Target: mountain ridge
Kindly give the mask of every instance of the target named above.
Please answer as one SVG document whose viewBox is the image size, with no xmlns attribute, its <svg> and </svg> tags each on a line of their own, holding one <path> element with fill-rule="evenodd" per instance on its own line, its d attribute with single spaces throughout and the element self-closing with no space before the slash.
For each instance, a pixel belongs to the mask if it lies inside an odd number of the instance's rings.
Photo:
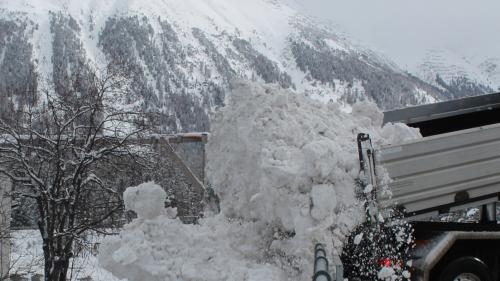
<svg viewBox="0 0 500 281">
<path fill-rule="evenodd" d="M 216 108 L 223 105 L 226 95 L 230 92 L 229 81 L 235 77 L 276 84 L 284 88 L 293 88 L 310 96 L 327 102 L 332 100 L 347 104 L 363 99 L 373 100 L 382 108 L 387 109 L 457 97 L 443 87 L 426 83 L 414 75 L 403 71 L 387 59 L 369 50 L 357 47 L 340 37 L 331 29 L 302 14 L 286 1 L 257 0 L 251 2 L 240 0 L 187 0 L 117 1 L 82 0 L 77 2 L 60 0 L 23 0 L 12 3 L 4 0 L 0 2 L 1 27 L 8 32 L 0 33 L 0 71 L 8 74 L 0 78 L 0 91 L 5 92 L 3 100 L 19 99 L 26 83 L 35 90 L 40 77 L 62 82 L 69 69 L 92 71 L 109 62 L 129 71 L 133 87 L 129 100 L 145 110 L 157 111 L 164 114 L 163 127 L 168 132 L 209 129 L 209 115 Z"/>
<path fill-rule="evenodd" d="M 429 50 L 416 70 L 417 76 L 423 80 L 444 90 L 448 90 L 460 96 L 459 92 L 467 92 L 479 94 L 491 93 L 500 88 L 500 72 L 498 66 L 498 60 L 494 59 L 479 61 L 465 57 L 444 49 L 432 49 Z"/>
</svg>

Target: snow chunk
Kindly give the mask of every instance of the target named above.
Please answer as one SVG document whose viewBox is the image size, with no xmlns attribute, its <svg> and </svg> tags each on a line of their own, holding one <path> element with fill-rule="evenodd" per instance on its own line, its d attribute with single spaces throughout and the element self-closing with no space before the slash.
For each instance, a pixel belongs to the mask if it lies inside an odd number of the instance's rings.
<svg viewBox="0 0 500 281">
<path fill-rule="evenodd" d="M 125 265 L 129 265 L 137 261 L 137 256 L 136 256 L 134 251 L 130 248 L 125 246 L 113 253 L 112 257 L 115 262 Z"/>
<path fill-rule="evenodd" d="M 420 132 L 418 128 L 413 128 L 401 123 L 390 123 L 385 125 L 382 129 L 381 134 L 386 139 L 385 142 L 387 144 L 401 144 L 401 143 L 417 139 L 421 137 Z"/>
<path fill-rule="evenodd" d="M 355 245 L 359 245 L 361 242 L 363 238 L 363 233 L 359 233 L 361 234 L 356 235 L 353 242 L 354 242 Z"/>
<path fill-rule="evenodd" d="M 352 110 L 352 114 L 355 115 L 360 116 L 360 121 L 366 125 L 370 125 L 378 127 L 382 126 L 384 117 L 382 112 L 378 108 L 375 103 L 368 101 L 362 101 L 353 105 Z"/>
<path fill-rule="evenodd" d="M 373 190 L 373 185 L 369 184 L 365 187 L 365 188 L 363 192 L 366 194 L 368 194 L 372 192 Z"/>
<path fill-rule="evenodd" d="M 336 195 L 335 190 L 333 185 L 329 184 L 325 184 L 321 185 L 316 185 L 312 187 L 311 196 L 313 206 L 311 211 L 311 215 L 314 219 L 319 220 L 323 220 L 333 213 L 334 209 L 337 204 L 336 199 Z"/>
<path fill-rule="evenodd" d="M 123 196 L 126 209 L 135 211 L 138 217 L 144 219 L 152 219 L 165 213 L 165 202 L 167 195 L 165 191 L 158 185 L 151 182 L 147 182 L 135 187 L 130 187 L 125 191 Z"/>
<path fill-rule="evenodd" d="M 395 272 L 393 268 L 389 267 L 384 267 L 379 271 L 378 275 L 378 279 L 381 280 L 396 280 Z"/>
</svg>

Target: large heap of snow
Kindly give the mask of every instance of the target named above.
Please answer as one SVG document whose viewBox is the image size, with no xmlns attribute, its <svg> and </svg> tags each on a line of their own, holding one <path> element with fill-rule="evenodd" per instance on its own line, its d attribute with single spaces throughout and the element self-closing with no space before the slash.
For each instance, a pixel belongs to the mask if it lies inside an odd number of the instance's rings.
<svg viewBox="0 0 500 281">
<path fill-rule="evenodd" d="M 179 221 L 157 212 L 158 216 L 142 216 L 125 227 L 119 236 L 110 238 L 102 245 L 101 264 L 120 278 L 126 278 L 131 281 L 146 280 L 303 280 L 310 278 L 313 264 L 313 249 L 315 241 L 325 243 L 331 251 L 340 251 L 345 238 L 355 226 L 363 220 L 363 206 L 356 199 L 355 192 L 359 169 L 356 146 L 356 135 L 361 132 L 370 133 L 375 140 L 385 143 L 397 142 L 419 136 L 415 130 L 399 125 L 388 125 L 382 128 L 382 115 L 373 104 L 365 103 L 355 105 L 351 113 L 346 113 L 336 103 L 324 104 L 287 90 L 239 81 L 234 83 L 230 101 L 214 118 L 211 137 L 207 148 L 208 156 L 207 170 L 210 183 L 220 197 L 221 211 L 219 215 L 201 220 L 199 225 L 184 225 Z M 125 196 L 127 206 L 141 206 L 151 198 L 151 192 L 140 192 L 133 196 Z M 140 189 L 159 190 L 150 182 Z"/>
</svg>

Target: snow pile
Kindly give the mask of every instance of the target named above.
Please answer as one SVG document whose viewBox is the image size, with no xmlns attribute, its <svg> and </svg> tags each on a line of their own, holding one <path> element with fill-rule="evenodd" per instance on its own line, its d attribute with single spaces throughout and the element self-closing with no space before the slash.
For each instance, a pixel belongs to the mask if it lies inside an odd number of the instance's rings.
<svg viewBox="0 0 500 281">
<path fill-rule="evenodd" d="M 152 183 L 146 183 L 139 186 L 128 188 L 124 195 L 125 207 L 136 212 L 139 218 L 124 228 L 119 237 L 109 237 L 101 247 L 100 264 L 115 274 L 118 278 L 126 278 L 131 281 L 138 280 L 250 280 L 286 280 L 284 273 L 275 266 L 260 262 L 258 256 L 254 254 L 254 250 L 266 248 L 265 242 L 260 240 L 263 233 L 258 234 L 255 230 L 259 227 L 257 223 L 230 222 L 221 216 L 206 219 L 202 221 L 200 225 L 185 225 L 180 220 L 170 219 L 160 214 L 165 211 L 163 206 L 153 202 L 165 201 L 166 195 L 159 185 Z"/>
<path fill-rule="evenodd" d="M 201 220 L 199 225 L 183 225 L 180 221 L 169 219 L 165 216 L 141 217 L 125 227 L 120 236 L 111 238 L 102 246 L 101 264 L 119 277 L 132 281 L 139 280 L 307 280 L 312 274 L 314 242 L 326 243 L 330 251 L 340 251 L 346 237 L 363 219 L 363 205 L 356 200 L 356 180 L 360 174 L 355 137 L 361 132 L 368 133 L 378 142 L 390 143 L 418 136 L 418 132 L 403 126 L 389 125 L 381 129 L 382 115 L 371 103 L 356 104 L 351 113 L 345 113 L 336 103 L 324 104 L 273 86 L 266 86 L 239 81 L 234 83 L 230 101 L 227 107 L 218 112 L 213 121 L 211 138 L 207 147 L 208 157 L 207 169 L 209 180 L 221 199 L 221 214 Z M 132 189 L 133 196 L 125 196 L 127 207 L 141 206 L 150 199 L 149 192 L 137 193 Z M 144 188 L 159 189 L 149 183 Z"/>
<path fill-rule="evenodd" d="M 126 209 L 129 210 L 134 210 L 139 218 L 148 219 L 152 219 L 161 215 L 166 215 L 172 218 L 175 218 L 177 213 L 175 208 L 169 208 L 165 209 L 165 199 L 167 195 L 165 191 L 159 186 L 155 185 L 152 183 L 145 183 L 135 187 L 131 187 L 126 190 L 123 195 Z"/>
</svg>

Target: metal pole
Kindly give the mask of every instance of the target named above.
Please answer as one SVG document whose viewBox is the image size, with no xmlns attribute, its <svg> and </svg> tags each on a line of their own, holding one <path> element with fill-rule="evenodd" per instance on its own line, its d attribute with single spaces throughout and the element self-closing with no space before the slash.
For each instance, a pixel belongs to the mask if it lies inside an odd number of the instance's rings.
<svg viewBox="0 0 500 281">
<path fill-rule="evenodd" d="M 208 133 L 204 133 L 202 136 L 202 151 L 203 155 L 202 172 L 202 178 L 201 180 L 205 186 L 207 185 L 207 181 L 205 171 L 206 163 L 207 159 L 206 154 L 206 147 L 208 140 Z"/>
<path fill-rule="evenodd" d="M 12 180 L 5 175 L 0 174 L 0 279 L 3 280 L 2 278 L 6 278 L 9 273 L 10 263 L 10 225 L 11 203 L 10 193 L 12 189 Z"/>
<path fill-rule="evenodd" d="M 496 211 L 497 206 L 496 202 L 492 202 L 494 203 L 490 203 L 483 205 L 480 211 L 481 218 L 480 218 L 482 223 L 497 224 Z"/>
<path fill-rule="evenodd" d="M 326 252 L 323 245 L 318 243 L 315 247 L 315 255 L 314 270 L 313 281 L 332 281 L 332 279 L 329 272 L 328 271 L 328 261 L 326 257 Z"/>
<path fill-rule="evenodd" d="M 363 142 L 366 141 L 370 139 L 370 137 L 368 134 L 360 133 L 359 133 L 357 137 L 357 142 L 358 150 L 360 165 L 360 171 L 365 171 L 365 161 L 363 153 Z"/>
</svg>

